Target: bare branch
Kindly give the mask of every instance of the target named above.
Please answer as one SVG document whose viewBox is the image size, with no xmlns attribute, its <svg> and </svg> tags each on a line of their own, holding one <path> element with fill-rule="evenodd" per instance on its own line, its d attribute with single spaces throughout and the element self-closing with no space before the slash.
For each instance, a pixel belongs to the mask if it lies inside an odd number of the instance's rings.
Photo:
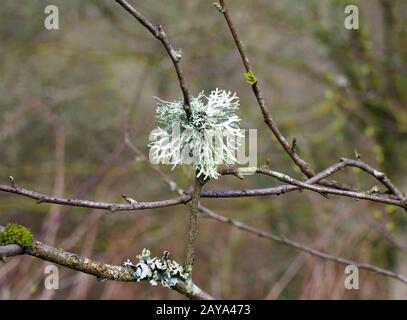
<svg viewBox="0 0 407 320">
<path fill-rule="evenodd" d="M 281 181 L 286 183 L 317 192 L 322 193 L 332 194 L 360 199 L 371 200 L 369 201 L 379 202 L 383 203 L 396 205 L 403 208 L 406 208 L 406 203 L 402 200 L 392 199 L 387 197 L 375 195 L 371 195 L 366 192 L 360 192 L 341 190 L 333 188 L 315 185 L 308 184 L 297 180 L 285 174 L 264 168 L 258 168 L 257 172 L 272 176 Z"/>
<path fill-rule="evenodd" d="M 395 205 L 407 210 L 407 203 L 401 192 L 394 186 L 384 173 L 378 171 L 361 161 L 343 158 L 337 163 L 304 182 L 295 179 L 285 174 L 271 170 L 264 166 L 256 169 L 256 173 L 259 173 L 271 176 L 281 181 L 297 187 L 297 189 L 287 186 L 282 186 L 271 188 L 258 189 L 240 190 L 228 190 L 224 192 L 215 192 L 210 190 L 201 196 L 206 197 L 232 197 L 249 196 L 279 194 L 294 190 L 307 189 L 323 194 L 332 194 L 383 203 Z M 396 199 L 380 194 L 368 194 L 370 192 L 350 191 L 326 187 L 313 184 L 332 174 L 347 166 L 357 167 L 367 172 L 383 183 L 397 198 Z M 221 171 L 221 174 L 235 174 L 239 173 L 239 169 L 233 168 L 229 168 Z"/>
<path fill-rule="evenodd" d="M 220 215 L 206 207 L 199 204 L 199 210 L 210 217 L 224 223 L 226 223 L 239 229 L 255 235 L 259 237 L 267 238 L 284 244 L 311 255 L 340 264 L 347 265 L 353 264 L 362 269 L 377 273 L 382 275 L 391 277 L 406 283 L 407 278 L 397 273 L 368 264 L 364 263 L 360 263 L 347 259 L 331 255 L 325 253 L 301 244 L 289 239 L 256 229 L 243 223 Z M 322 179 L 326 178 L 338 172 L 347 166 L 357 166 L 361 163 L 352 160 L 346 161 L 349 159 L 341 159 L 339 162 L 329 167 L 310 178 L 304 183 L 311 184 L 317 183 Z M 291 185 L 286 185 L 273 188 L 280 193 L 301 189 L 300 187 Z M 232 168 L 221 170 L 221 174 L 232 174 L 236 173 L 236 169 Z M 160 168 L 152 166 L 161 176 L 164 181 L 168 179 Z M 132 150 L 139 155 L 143 154 L 137 149 Z M 203 197 L 207 191 L 202 191 Z M 373 171 L 369 169 L 368 172 L 372 173 Z"/>
<path fill-rule="evenodd" d="M 348 166 L 360 168 L 362 170 L 368 173 L 374 177 L 378 180 L 385 186 L 388 188 L 391 193 L 401 200 L 406 199 L 401 192 L 397 189 L 386 175 L 386 174 L 375 169 L 370 166 L 364 162 L 360 160 L 354 160 L 346 158 L 341 158 L 341 162 L 345 163 L 347 167 Z"/>
<path fill-rule="evenodd" d="M 161 24 L 156 27 L 146 18 L 140 13 L 130 4 L 125 0 L 115 0 L 119 4 L 128 12 L 134 17 L 156 38 L 161 41 L 169 56 L 173 63 L 179 82 L 180 87 L 183 93 L 184 103 L 183 107 L 188 118 L 189 118 L 191 114 L 190 105 L 190 97 L 183 70 L 180 64 L 181 55 L 173 48 Z"/>
<path fill-rule="evenodd" d="M 339 162 L 318 173 L 311 178 L 303 182 L 295 179 L 285 174 L 262 167 L 257 168 L 256 173 L 265 174 L 274 177 L 288 184 L 269 188 L 237 190 L 203 190 L 200 197 L 211 198 L 248 197 L 256 196 L 278 195 L 297 190 L 306 189 L 323 194 L 333 194 L 348 197 L 395 205 L 403 208 L 407 211 L 407 200 L 403 195 L 391 182 L 384 173 L 378 171 L 361 161 L 342 158 Z M 84 207 L 98 209 L 104 209 L 112 211 L 129 211 L 168 207 L 188 203 L 193 197 L 191 193 L 186 193 L 176 198 L 158 201 L 148 202 L 139 202 L 131 204 L 118 204 L 76 199 L 68 199 L 47 195 L 19 187 L 14 182 L 11 186 L 5 185 L 0 185 L 0 191 L 17 194 L 37 200 L 39 203 L 43 202 L 71 206 Z M 381 194 L 370 194 L 366 192 L 361 192 L 355 189 L 351 191 L 316 185 L 315 184 L 332 175 L 347 166 L 357 167 L 370 174 L 384 184 L 396 198 L 392 198 Z M 235 168 L 228 168 L 220 171 L 222 175 L 234 174 L 235 175 L 239 173 L 239 169 Z"/>
<path fill-rule="evenodd" d="M 99 209 L 105 209 L 113 212 L 120 211 L 126 211 L 150 209 L 167 207 L 186 203 L 191 200 L 191 195 L 186 194 L 175 198 L 165 200 L 148 202 L 139 202 L 132 204 L 118 204 L 102 202 L 96 202 L 87 200 L 73 199 L 69 199 L 47 195 L 15 186 L 0 185 L 0 191 L 3 191 L 20 195 L 37 200 L 38 203 L 50 203 L 71 206 Z"/>
<path fill-rule="evenodd" d="M 207 198 L 231 198 L 248 197 L 274 195 L 279 195 L 296 190 L 307 189 L 320 193 L 333 194 L 352 198 L 368 200 L 376 202 L 395 205 L 405 209 L 406 205 L 405 201 L 394 199 L 387 197 L 373 195 L 369 195 L 363 192 L 359 192 L 349 191 L 326 187 L 310 185 L 306 183 L 299 182 L 298 180 L 291 180 L 294 185 L 284 185 L 267 188 L 248 189 L 232 190 L 203 190 L 200 197 Z"/>
<path fill-rule="evenodd" d="M 307 177 L 311 177 L 315 175 L 314 171 L 310 167 L 296 152 L 296 148 L 292 148 L 283 135 L 266 107 L 265 102 L 258 84 L 258 80 L 254 79 L 255 81 L 250 82 L 251 86 L 260 108 L 265 122 L 286 152 L 292 159 L 294 162 Z M 222 8 L 221 13 L 222 11 L 236 46 L 240 54 L 246 73 L 253 75 L 253 70 L 243 44 L 234 25 L 224 0 L 220 0 L 220 4 Z"/>
<path fill-rule="evenodd" d="M 406 284 L 407 284 L 407 277 L 395 272 L 366 263 L 361 263 L 319 251 L 289 239 L 283 236 L 278 236 L 271 233 L 260 230 L 240 222 L 220 215 L 201 205 L 199 209 L 210 217 L 216 220 L 230 225 L 242 230 L 260 237 L 269 239 L 289 246 L 317 257 L 344 265 L 354 265 L 361 269 L 369 271 L 396 279 Z"/>
<path fill-rule="evenodd" d="M 258 81 L 254 75 L 248 56 L 234 24 L 232 20 L 224 0 L 220 0 L 220 6 L 218 9 L 224 16 L 236 46 L 240 54 L 246 73 L 246 77 L 251 85 L 252 89 L 262 113 L 264 121 L 276 138 L 280 144 L 293 161 L 299 168 L 303 172 L 305 176 L 309 178 L 313 177 L 315 173 L 307 162 L 300 157 L 296 151 L 296 147 L 297 143 L 295 138 L 295 144 L 293 140 L 293 145 L 290 145 L 280 130 L 267 108 L 260 88 L 258 84 Z M 334 181 L 321 180 L 321 184 L 331 187 L 344 190 L 351 190 L 347 186 Z"/>
<path fill-rule="evenodd" d="M 23 253 L 24 251 L 24 249 L 19 246 L 14 244 L 9 244 L 11 245 L 0 246 L 0 260 L 2 260 L 8 257 L 15 256 Z"/>
</svg>

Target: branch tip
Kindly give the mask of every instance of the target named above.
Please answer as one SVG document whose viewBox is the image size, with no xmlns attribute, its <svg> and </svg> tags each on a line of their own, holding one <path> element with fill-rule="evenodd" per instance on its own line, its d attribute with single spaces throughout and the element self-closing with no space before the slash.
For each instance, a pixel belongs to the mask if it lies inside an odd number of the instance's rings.
<svg viewBox="0 0 407 320">
<path fill-rule="evenodd" d="M 221 13 L 223 14 L 227 11 L 226 10 L 221 4 L 217 2 L 213 2 L 213 6 Z"/>
</svg>

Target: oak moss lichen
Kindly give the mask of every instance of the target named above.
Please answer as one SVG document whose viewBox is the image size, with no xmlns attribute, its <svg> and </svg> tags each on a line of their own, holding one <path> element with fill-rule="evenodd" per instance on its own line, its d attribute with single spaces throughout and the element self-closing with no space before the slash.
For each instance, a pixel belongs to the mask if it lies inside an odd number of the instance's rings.
<svg viewBox="0 0 407 320">
<path fill-rule="evenodd" d="M 25 248 L 31 248 L 33 241 L 33 236 L 31 232 L 25 227 L 21 225 L 17 224 L 8 224 L 0 234 L 0 245 L 4 245 L 15 244 L 19 245 Z"/>
<path fill-rule="evenodd" d="M 150 160 L 155 164 L 171 164 L 173 169 L 179 165 L 192 164 L 197 177 L 216 179 L 221 175 L 217 169 L 220 164 L 229 165 L 238 163 L 237 151 L 243 140 L 245 134 L 239 127 L 240 119 L 237 114 L 239 107 L 239 98 L 234 93 L 216 88 L 206 95 L 202 90 L 198 96 L 191 97 L 190 109 L 191 113 L 189 117 L 185 114 L 183 97 L 173 101 L 165 101 L 157 98 L 157 118 L 160 126 L 150 133 Z"/>
<path fill-rule="evenodd" d="M 169 259 L 169 252 L 165 251 L 162 258 L 152 257 L 150 251 L 146 249 L 143 249 L 141 254 L 137 256 L 139 263 L 135 265 L 128 258 L 123 264 L 123 266 L 133 269 L 133 276 L 137 281 L 148 280 L 153 287 L 159 282 L 165 287 L 172 287 L 176 285 L 179 280 L 184 281 L 188 278 L 189 274 L 185 272 L 182 266 L 175 261 Z"/>
</svg>

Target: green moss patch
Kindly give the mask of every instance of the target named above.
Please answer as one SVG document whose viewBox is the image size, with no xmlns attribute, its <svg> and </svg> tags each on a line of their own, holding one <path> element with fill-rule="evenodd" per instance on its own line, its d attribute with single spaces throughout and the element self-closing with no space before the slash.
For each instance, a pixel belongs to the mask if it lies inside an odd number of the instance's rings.
<svg viewBox="0 0 407 320">
<path fill-rule="evenodd" d="M 33 236 L 31 232 L 25 227 L 21 225 L 17 224 L 8 224 L 5 229 L 1 232 L 0 233 L 0 245 L 16 244 L 21 246 L 27 248 L 31 247 L 33 242 Z"/>
</svg>

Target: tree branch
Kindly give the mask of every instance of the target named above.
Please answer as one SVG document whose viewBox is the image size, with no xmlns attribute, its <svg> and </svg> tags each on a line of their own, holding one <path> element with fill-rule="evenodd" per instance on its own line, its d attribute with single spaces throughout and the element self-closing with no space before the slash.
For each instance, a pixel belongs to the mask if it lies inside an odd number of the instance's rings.
<svg viewBox="0 0 407 320">
<path fill-rule="evenodd" d="M 286 152 L 305 175 L 310 178 L 315 175 L 314 171 L 310 167 L 297 153 L 294 148 L 292 148 L 283 135 L 266 107 L 264 98 L 263 98 L 257 79 L 250 85 L 251 86 L 260 108 L 265 122 Z M 236 28 L 232 20 L 224 0 L 220 0 L 221 10 L 231 33 L 236 46 L 240 54 L 246 73 L 253 75 L 254 73 L 247 54 Z"/>
<path fill-rule="evenodd" d="M 290 185 L 258 189 L 234 190 L 219 191 L 211 190 L 207 190 L 203 192 L 202 197 L 242 197 L 266 195 L 278 195 L 295 190 L 308 189 L 323 194 L 332 194 L 354 198 L 358 199 L 362 199 L 399 206 L 407 211 L 407 204 L 406 199 L 403 195 L 391 182 L 384 173 L 378 171 L 361 161 L 341 158 L 340 162 L 333 165 L 312 177 L 304 182 L 295 179 L 285 174 L 271 170 L 266 167 L 258 167 L 255 172 L 271 176 Z M 396 199 L 381 195 L 368 194 L 368 192 L 350 191 L 317 185 L 314 184 L 337 172 L 347 166 L 357 167 L 369 173 L 381 182 L 397 197 Z M 240 173 L 238 168 L 229 168 L 220 171 L 221 175 L 236 174 Z"/>
<path fill-rule="evenodd" d="M 310 185 L 300 182 L 297 180 L 291 180 L 296 185 L 284 185 L 267 188 L 244 189 L 236 190 L 212 190 L 208 189 L 202 191 L 201 196 L 203 198 L 229 198 L 252 197 L 256 196 L 279 195 L 296 190 L 307 189 L 323 194 L 325 193 L 338 195 L 348 197 L 367 200 L 380 203 L 391 204 L 405 209 L 407 205 L 405 201 L 381 196 L 369 195 L 364 192 L 359 192 L 349 191 L 326 187 Z"/>
<path fill-rule="evenodd" d="M 18 255 L 23 253 L 24 251 L 24 249 L 19 246 L 14 244 L 9 244 L 11 245 L 0 246 L 0 260 L 5 260 L 5 258 Z"/>
<path fill-rule="evenodd" d="M 0 253 L 3 257 L 14 256 L 20 254 L 27 254 L 38 258 L 47 261 L 63 266 L 67 267 L 73 270 L 81 272 L 95 276 L 99 280 L 110 280 L 132 282 L 138 281 L 133 275 L 133 270 L 126 267 L 108 264 L 86 258 L 70 252 L 44 244 L 38 241 L 34 241 L 32 247 L 25 249 L 17 245 L 0 246 Z M 198 287 L 191 281 L 187 284 L 179 279 L 178 282 L 172 289 L 190 299 L 199 300 L 213 300 L 213 297 Z M 0 233 L 4 227 L 0 225 Z"/>
<path fill-rule="evenodd" d="M 265 167 L 260 167 L 256 169 L 256 173 L 272 176 L 287 184 L 274 187 L 257 189 L 231 190 L 201 190 L 201 197 L 210 198 L 221 198 L 244 197 L 275 195 L 280 195 L 292 191 L 306 189 L 323 194 L 333 194 L 348 197 L 395 205 L 407 210 L 407 200 L 384 173 L 378 171 L 360 160 L 354 160 L 345 158 L 341 158 L 339 162 L 329 167 L 303 182 L 295 179 L 285 174 L 271 170 Z M 188 192 L 176 198 L 150 202 L 139 202 L 132 204 L 118 204 L 76 199 L 67 199 L 59 197 L 51 196 L 19 187 L 13 182 L 11 186 L 5 185 L 0 185 L 0 191 L 17 194 L 37 200 L 39 203 L 43 202 L 70 206 L 74 206 L 109 210 L 113 212 L 118 211 L 129 211 L 168 207 L 188 203 L 193 197 L 192 193 Z M 317 185 L 315 185 L 347 166 L 357 167 L 373 176 L 385 186 L 396 197 L 394 198 L 380 194 L 371 194 L 354 189 L 350 191 Z M 235 174 L 239 173 L 239 168 L 228 168 L 219 171 L 222 175 Z"/>
<path fill-rule="evenodd" d="M 262 167 L 264 168 L 258 168 L 257 172 L 271 176 L 283 182 L 302 188 L 317 192 L 323 194 L 332 194 L 360 199 L 371 200 L 369 201 L 379 202 L 383 203 L 396 205 L 405 209 L 407 206 L 404 199 L 393 199 L 386 197 L 381 196 L 371 195 L 366 192 L 360 192 L 341 190 L 333 188 L 315 185 L 308 184 L 295 179 L 285 174 L 275 171 Z"/>
<path fill-rule="evenodd" d="M 188 271 L 190 280 L 192 277 L 192 273 L 195 257 L 195 244 L 198 233 L 198 216 L 199 208 L 198 210 L 199 204 L 200 196 L 203 184 L 200 178 L 196 177 L 192 196 L 191 205 L 189 224 L 188 236 L 186 252 L 185 269 Z"/>
<path fill-rule="evenodd" d="M 230 225 L 239 229 L 255 235 L 259 237 L 266 238 L 289 246 L 317 257 L 344 265 L 354 265 L 361 269 L 369 271 L 399 280 L 405 284 L 407 284 L 407 277 L 395 272 L 366 263 L 360 263 L 347 259 L 322 252 L 289 239 L 283 236 L 278 236 L 271 233 L 260 230 L 235 220 L 220 215 L 205 207 L 201 206 L 198 208 L 210 217 L 216 220 Z"/>
<path fill-rule="evenodd" d="M 368 173 L 374 177 L 379 181 L 385 186 L 388 188 L 391 193 L 401 200 L 406 199 L 404 195 L 396 188 L 390 180 L 386 175 L 386 174 L 375 169 L 370 166 L 364 162 L 360 160 L 356 160 L 345 158 L 341 158 L 341 162 L 342 162 L 347 166 L 356 167 Z"/>
<path fill-rule="evenodd" d="M 180 64 L 181 54 L 173 49 L 173 48 L 161 24 L 156 27 L 146 18 L 140 13 L 130 4 L 125 0 L 115 0 L 120 5 L 135 18 L 156 38 L 161 41 L 161 42 L 168 54 L 173 63 L 179 82 L 180 87 L 182 91 L 183 95 L 184 102 L 183 107 L 186 114 L 189 119 L 191 115 L 190 104 L 190 97 L 183 70 Z"/>
<path fill-rule="evenodd" d="M 132 204 L 120 204 L 101 202 L 96 202 L 87 200 L 73 199 L 69 199 L 47 195 L 37 192 L 25 189 L 15 185 L 14 186 L 0 185 L 0 191 L 12 193 L 21 195 L 35 200 L 39 203 L 50 203 L 71 206 L 110 210 L 111 212 L 121 211 L 142 210 L 147 209 L 160 208 L 172 206 L 180 204 L 185 204 L 191 200 L 191 195 L 186 194 L 172 199 L 148 202 L 139 202 Z"/>
<path fill-rule="evenodd" d="M 252 89 L 262 113 L 264 121 L 276 138 L 280 144 L 293 161 L 306 177 L 310 178 L 314 176 L 315 173 L 307 162 L 300 157 L 296 151 L 295 144 L 292 147 L 287 141 L 269 112 L 259 86 L 258 81 L 255 77 L 248 56 L 234 24 L 232 20 L 224 0 L 220 0 L 220 6 L 218 9 L 224 16 L 236 46 L 239 52 L 246 72 L 246 77 L 250 74 L 253 78 L 250 82 Z M 349 190 L 348 187 L 335 181 L 321 180 L 321 184 L 334 188 L 345 190 Z"/>
</svg>

